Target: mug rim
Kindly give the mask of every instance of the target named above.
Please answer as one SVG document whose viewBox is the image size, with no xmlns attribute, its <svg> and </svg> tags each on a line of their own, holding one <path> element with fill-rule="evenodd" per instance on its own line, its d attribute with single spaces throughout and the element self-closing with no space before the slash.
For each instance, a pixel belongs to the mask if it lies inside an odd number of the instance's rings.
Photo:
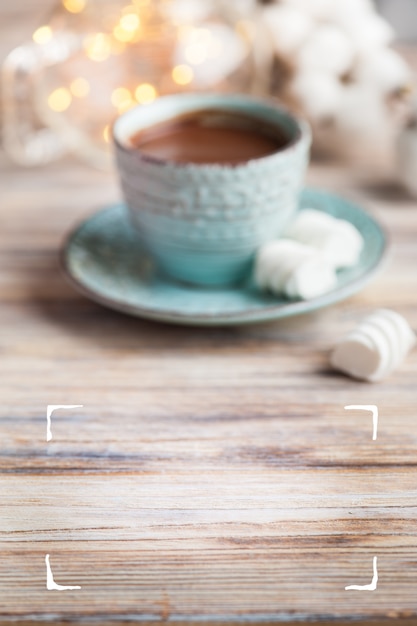
<svg viewBox="0 0 417 626">
<path fill-rule="evenodd" d="M 193 167 L 199 169 L 209 168 L 234 169 L 245 167 L 249 164 L 266 162 L 279 156 L 285 156 L 304 142 L 310 143 L 312 135 L 309 123 L 304 119 L 295 114 L 282 104 L 271 97 L 260 97 L 244 94 L 236 94 L 188 92 L 161 96 L 151 103 L 146 105 L 138 105 L 119 116 L 112 125 L 112 139 L 115 147 L 128 155 L 139 155 L 142 160 L 156 164 L 182 168 Z M 173 159 L 163 158 L 148 154 L 133 146 L 128 146 L 120 136 L 120 126 L 127 120 L 141 114 L 145 115 L 155 106 L 179 102 L 186 103 L 188 99 L 192 104 L 183 111 L 168 113 L 156 122 L 140 125 L 130 135 L 143 129 L 171 119 L 177 115 L 210 109 L 240 110 L 238 105 L 253 104 L 272 113 L 279 114 L 286 117 L 289 122 L 294 125 L 295 131 L 294 136 L 281 148 L 268 155 L 252 158 L 238 164 L 216 163 L 181 162 Z M 248 111 L 247 115 L 255 119 L 260 117 Z M 277 119 L 270 123 L 282 128 Z"/>
</svg>

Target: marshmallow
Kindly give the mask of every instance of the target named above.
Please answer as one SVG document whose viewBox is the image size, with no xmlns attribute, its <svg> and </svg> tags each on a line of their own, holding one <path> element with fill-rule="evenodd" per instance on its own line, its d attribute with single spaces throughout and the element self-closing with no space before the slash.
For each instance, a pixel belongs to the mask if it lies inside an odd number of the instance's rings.
<svg viewBox="0 0 417 626">
<path fill-rule="evenodd" d="M 320 211 L 309 209 L 301 211 L 286 233 L 287 237 L 317 249 L 321 253 L 328 263 L 336 269 L 355 266 L 358 262 L 364 245 L 363 238 L 357 229 L 349 222 L 337 219 Z"/>
<path fill-rule="evenodd" d="M 381 381 L 398 368 L 407 355 L 416 343 L 416 337 L 405 319 L 396 312 L 384 309 L 380 309 L 369 316 L 360 324 L 356 330 L 348 334 L 336 347 L 331 356 L 331 363 L 333 367 L 354 378 L 371 382 Z"/>
<path fill-rule="evenodd" d="M 276 294 L 282 294 L 292 299 L 311 299 L 325 294 L 337 285 L 337 278 L 334 269 L 315 249 L 297 242 L 286 239 L 268 242 L 258 252 L 255 264 L 255 281 L 259 288 L 268 289 Z"/>
</svg>

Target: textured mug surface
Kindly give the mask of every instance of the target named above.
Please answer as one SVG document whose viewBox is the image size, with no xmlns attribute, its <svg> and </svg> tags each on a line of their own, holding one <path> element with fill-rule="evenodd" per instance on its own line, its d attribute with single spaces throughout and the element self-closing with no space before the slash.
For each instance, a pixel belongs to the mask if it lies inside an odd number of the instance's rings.
<svg viewBox="0 0 417 626">
<path fill-rule="evenodd" d="M 255 252 L 263 243 L 280 235 L 296 210 L 308 161 L 311 137 L 308 125 L 296 119 L 280 107 L 270 102 L 245 96 L 214 94 L 186 94 L 161 98 L 150 105 L 135 108 L 121 116 L 114 125 L 114 140 L 121 185 L 133 224 L 141 241 L 163 270 L 177 279 L 202 285 L 225 285 L 238 281 L 249 271 Z M 142 153 L 139 149 L 131 147 L 130 138 L 140 130 L 187 113 L 208 109 L 241 113 L 283 129 L 289 139 L 288 144 L 278 152 L 237 165 L 179 163 L 160 159 Z"/>
</svg>

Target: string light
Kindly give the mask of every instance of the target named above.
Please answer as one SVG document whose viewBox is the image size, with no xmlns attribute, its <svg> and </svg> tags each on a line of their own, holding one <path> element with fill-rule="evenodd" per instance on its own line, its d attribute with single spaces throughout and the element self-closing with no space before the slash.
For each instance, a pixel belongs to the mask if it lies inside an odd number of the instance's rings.
<svg viewBox="0 0 417 626">
<path fill-rule="evenodd" d="M 135 97 L 137 101 L 141 104 L 148 104 L 155 100 L 157 96 L 157 90 L 152 84 L 146 83 L 138 85 L 135 91 Z"/>
<path fill-rule="evenodd" d="M 39 28 L 34 32 L 32 37 L 34 42 L 38 44 L 45 44 L 49 42 L 52 38 L 53 35 L 52 30 L 50 26 L 45 25 Z"/>
<path fill-rule="evenodd" d="M 67 110 L 70 106 L 72 102 L 72 98 L 71 94 L 68 89 L 62 87 L 57 89 L 50 94 L 48 98 L 48 104 L 51 110 L 58 112 L 63 112 Z"/>
<path fill-rule="evenodd" d="M 130 90 L 124 87 L 120 87 L 115 89 L 112 93 L 111 97 L 111 101 L 114 107 L 117 108 L 118 112 L 122 113 L 126 111 L 130 108 L 135 105 L 135 101 L 132 96 Z"/>
<path fill-rule="evenodd" d="M 41 54 L 50 50 L 60 56 L 60 37 L 69 34 L 73 53 L 53 75 L 57 78 L 49 86 L 43 96 L 42 106 L 49 114 L 51 122 L 59 116 L 63 125 L 74 126 L 92 143 L 97 142 L 104 153 L 105 144 L 112 143 L 112 134 L 110 120 L 136 106 L 147 106 L 164 93 L 175 93 L 195 86 L 201 88 L 205 74 L 211 75 L 222 54 L 228 47 L 227 38 L 221 29 L 222 19 L 209 21 L 195 19 L 192 14 L 176 19 L 166 10 L 173 0 L 57 0 L 60 11 L 32 33 L 33 45 Z M 146 74 L 141 72 L 144 58 L 146 62 Z M 232 24 L 237 32 L 243 24 Z"/>
<path fill-rule="evenodd" d="M 184 43 L 184 56 L 186 61 L 192 65 L 200 65 L 209 59 L 216 59 L 221 55 L 223 48 L 221 41 L 207 28 L 189 28 L 186 30 L 182 30 L 179 37 Z"/>
<path fill-rule="evenodd" d="M 112 38 L 111 45 L 111 54 L 115 55 L 119 55 L 123 53 L 125 51 L 126 47 L 126 42 L 122 42 L 116 39 L 117 38 Z"/>
<path fill-rule="evenodd" d="M 113 34 L 116 40 L 120 42 L 127 43 L 133 41 L 135 37 L 136 33 L 135 31 L 131 31 L 125 30 L 121 24 L 120 23 L 113 29 Z"/>
<path fill-rule="evenodd" d="M 94 61 L 99 62 L 104 61 L 108 59 L 111 53 L 112 46 L 111 45 L 111 40 L 109 36 L 103 33 L 96 33 L 86 38 L 84 45 L 87 57 Z"/>
<path fill-rule="evenodd" d="M 86 0 L 63 0 L 63 5 L 68 12 L 73 13 L 75 14 L 80 13 L 85 9 L 86 5 Z"/>
<path fill-rule="evenodd" d="M 222 43 L 218 40 L 213 38 L 213 39 L 209 46 L 207 54 L 208 58 L 213 59 L 220 57 L 223 51 L 223 47 Z"/>
<path fill-rule="evenodd" d="M 70 86 L 70 90 L 73 96 L 80 98 L 84 98 L 88 96 L 91 90 L 89 82 L 85 78 L 79 77 L 71 82 Z"/>
<path fill-rule="evenodd" d="M 193 31 L 194 30 L 192 26 L 188 25 L 180 25 L 177 31 L 177 37 L 179 41 L 185 41 L 190 38 L 191 35 Z"/>
<path fill-rule="evenodd" d="M 110 125 L 106 125 L 104 129 L 103 130 L 103 138 L 106 143 L 109 143 L 110 141 Z"/>
<path fill-rule="evenodd" d="M 120 27 L 124 30 L 128 32 L 135 32 L 140 26 L 140 21 L 139 16 L 135 13 L 129 13 L 122 16 L 120 20 Z"/>
<path fill-rule="evenodd" d="M 194 73 L 192 69 L 188 65 L 182 64 L 174 67 L 172 71 L 172 77 L 175 83 L 179 85 L 183 86 L 187 85 L 191 83 L 194 77 Z"/>
</svg>

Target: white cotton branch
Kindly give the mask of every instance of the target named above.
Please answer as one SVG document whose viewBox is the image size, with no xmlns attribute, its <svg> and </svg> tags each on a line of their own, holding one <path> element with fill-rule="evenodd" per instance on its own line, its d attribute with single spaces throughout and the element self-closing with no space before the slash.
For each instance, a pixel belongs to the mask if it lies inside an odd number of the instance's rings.
<svg viewBox="0 0 417 626">
<path fill-rule="evenodd" d="M 379 91 L 382 95 L 394 92 L 406 86 L 411 83 L 413 79 L 411 71 L 408 65 L 402 57 L 395 51 L 389 48 L 385 48 L 362 55 L 358 64 L 356 72 L 356 76 L 359 82 L 373 87 Z"/>
<path fill-rule="evenodd" d="M 315 19 L 327 19 L 331 14 L 333 6 L 335 2 L 343 1 L 345 0 L 282 0 L 284 6 L 289 6 L 305 14 L 309 15 Z"/>
<path fill-rule="evenodd" d="M 332 116 L 339 111 L 343 94 L 343 87 L 339 80 L 330 74 L 324 72 L 312 71 L 298 73 L 295 77 L 290 88 L 292 95 L 296 97 L 309 117 L 316 121 Z"/>
<path fill-rule="evenodd" d="M 162 3 L 161 9 L 168 19 L 180 23 L 198 23 L 209 17 L 212 10 L 212 6 L 210 2 L 198 2 L 195 0 L 175 0 L 171 3 Z"/>
<path fill-rule="evenodd" d="M 358 52 L 377 49 L 391 44 L 394 38 L 395 34 L 393 29 L 388 22 L 376 13 L 374 14 L 365 15 L 360 18 L 354 18 L 351 16 L 346 16 L 340 15 L 340 19 L 336 19 L 335 22 L 351 39 L 353 44 Z"/>
<path fill-rule="evenodd" d="M 348 28 L 355 24 L 376 14 L 374 4 L 369 0 L 333 0 L 328 15 L 330 21 L 343 28 Z"/>
<path fill-rule="evenodd" d="M 298 56 L 298 62 L 301 70 L 312 70 L 327 71 L 339 76 L 349 71 L 353 64 L 355 56 L 355 51 L 351 40 L 344 32 L 332 25 L 323 25 L 317 27 L 299 51 Z"/>
<path fill-rule="evenodd" d="M 383 130 L 389 121 L 389 117 L 387 107 L 385 101 L 381 98 L 380 93 L 369 85 L 355 84 L 344 88 L 343 95 L 340 100 L 340 105 L 335 117 L 336 124 L 340 127 L 353 133 L 370 135 L 374 135 Z"/>
<path fill-rule="evenodd" d="M 303 44 L 312 31 L 315 25 L 311 17 L 307 14 L 299 11 L 289 6 L 284 5 L 276 6 L 273 5 L 266 7 L 262 14 L 262 20 L 269 30 L 275 51 L 279 54 L 292 54 L 299 46 Z"/>
</svg>

